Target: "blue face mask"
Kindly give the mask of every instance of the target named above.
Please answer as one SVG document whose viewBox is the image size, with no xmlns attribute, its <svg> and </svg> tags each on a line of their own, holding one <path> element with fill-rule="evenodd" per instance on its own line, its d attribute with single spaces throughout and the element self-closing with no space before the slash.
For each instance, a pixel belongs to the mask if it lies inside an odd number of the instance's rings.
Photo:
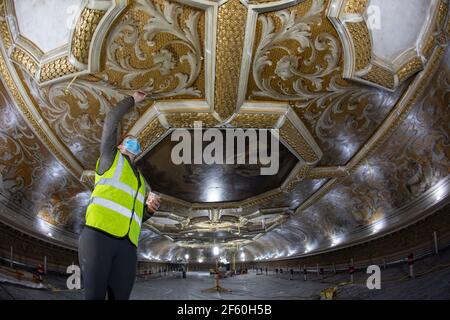
<svg viewBox="0 0 450 320">
<path fill-rule="evenodd" d="M 126 150 L 134 155 L 139 155 L 137 154 L 141 153 L 141 147 L 137 139 L 127 138 L 124 142 L 123 144 Z"/>
</svg>

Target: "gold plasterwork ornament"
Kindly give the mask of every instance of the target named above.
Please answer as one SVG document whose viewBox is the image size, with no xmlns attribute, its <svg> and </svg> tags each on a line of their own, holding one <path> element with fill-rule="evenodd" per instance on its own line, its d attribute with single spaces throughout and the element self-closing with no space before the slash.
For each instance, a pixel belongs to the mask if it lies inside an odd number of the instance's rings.
<svg viewBox="0 0 450 320">
<path fill-rule="evenodd" d="M 295 5 L 281 10 L 259 14 L 257 18 L 251 68 L 246 96 L 249 99 L 266 100 L 270 99 L 286 101 L 309 100 L 321 95 L 327 91 L 333 78 L 339 76 L 340 70 L 341 50 L 338 36 L 325 15 L 328 0 L 311 1 L 302 1 Z"/>
<path fill-rule="evenodd" d="M 182 112 L 178 113 L 174 113 L 166 114 L 165 117 L 169 125 L 174 128 L 194 128 L 194 122 L 199 121 L 202 123 L 202 127 L 206 128 L 210 128 L 216 126 L 218 122 L 211 113 L 197 112 Z"/>
<path fill-rule="evenodd" d="M 348 0 L 345 6 L 345 12 L 348 13 L 357 13 L 361 14 L 365 12 L 367 8 L 369 1 L 370 0 Z"/>
<path fill-rule="evenodd" d="M 327 16 L 335 26 L 344 45 L 344 54 L 343 77 L 347 79 L 358 81 L 392 91 L 396 89 L 406 80 L 423 69 L 425 62 L 429 57 L 430 51 L 433 46 L 433 36 L 435 26 L 440 24 L 441 9 L 434 10 L 432 15 L 428 19 L 427 24 L 423 31 L 426 36 L 422 38 L 417 47 L 403 52 L 391 61 L 385 61 L 379 58 L 374 54 L 371 31 L 366 13 L 368 9 L 369 0 L 331 0 L 327 12 Z M 446 6 L 442 1 L 438 7 Z"/>
<path fill-rule="evenodd" d="M 205 56 L 203 44 L 205 43 L 205 11 L 188 5 L 170 1 L 139 1 L 131 4 L 109 32 L 105 48 L 105 60 L 103 68 L 103 78 L 111 85 L 123 90 L 140 90 L 151 93 L 154 99 L 162 100 L 175 98 L 179 99 L 204 98 L 205 94 Z"/>
<path fill-rule="evenodd" d="M 21 65 L 31 74 L 35 74 L 37 69 L 37 62 L 33 59 L 34 58 L 25 51 L 17 47 L 15 47 L 11 55 L 11 59 L 17 63 Z"/>
<path fill-rule="evenodd" d="M 278 114 L 272 114 L 250 113 L 240 113 L 235 116 L 230 123 L 233 127 L 240 128 L 253 128 L 270 129 L 275 127 L 278 121 L 282 115 Z"/>
<path fill-rule="evenodd" d="M 106 12 L 102 10 L 97 10 L 88 8 L 84 8 L 81 13 L 77 23 L 72 37 L 71 48 L 71 52 L 74 58 L 80 63 L 87 65 L 89 61 L 89 51 L 91 42 L 94 34 L 101 19 L 102 19 Z"/>
<path fill-rule="evenodd" d="M 215 109 L 222 119 L 226 119 L 232 115 L 236 109 L 237 97 L 245 35 L 245 28 L 247 13 L 247 8 L 238 0 L 230 0 L 218 8 L 217 44 L 216 55 L 216 78 L 222 80 L 215 83 L 215 95 L 214 99 L 215 105 Z"/>
<path fill-rule="evenodd" d="M 432 32 L 425 38 L 420 53 L 408 57 L 395 67 L 381 63 L 374 54 L 370 31 L 365 16 L 369 0 L 329 0 L 273 1 L 268 0 L 188 1 L 146 0 L 132 1 L 88 1 L 80 10 L 66 47 L 52 56 L 46 56 L 14 31 L 7 15 L 12 14 L 6 0 L 0 0 L 0 28 L 1 44 L 0 73 L 20 113 L 58 162 L 87 189 L 93 187 L 93 164 L 97 158 L 103 118 L 120 99 L 138 89 L 148 92 L 154 101 L 137 106 L 122 123 L 122 134 L 131 133 L 137 136 L 147 153 L 175 128 L 192 128 L 195 121 L 202 121 L 203 127 L 279 129 L 280 139 L 299 162 L 280 186 L 257 196 L 233 203 L 191 203 L 162 194 L 162 198 L 168 209 L 157 217 L 174 220 L 173 224 L 146 223 L 151 230 L 177 240 L 179 245 L 189 247 L 204 246 L 178 240 L 180 235 L 201 230 L 211 232 L 222 231 L 236 233 L 236 243 L 248 243 L 241 235 L 256 238 L 290 218 L 285 209 L 277 206 L 290 194 L 301 197 L 302 182 L 321 180 L 320 186 L 305 195 L 295 208 L 297 214 L 313 206 L 325 195 L 339 185 L 373 154 L 404 120 L 434 73 L 443 55 L 448 7 L 448 2 L 441 1 L 432 22 Z M 333 127 L 332 116 L 363 126 L 366 100 L 366 94 L 375 87 L 394 91 L 409 78 L 412 83 L 406 92 L 349 157 L 347 161 L 318 166 L 325 153 L 320 128 Z M 200 221 L 192 218 L 212 208 L 227 210 L 234 220 Z M 255 222 L 252 215 L 260 208 L 277 210 L 279 216 L 263 227 Z M 375 210 L 360 213 L 364 222 L 376 219 Z"/>
<path fill-rule="evenodd" d="M 100 55 L 104 38 L 115 18 L 122 12 L 127 5 L 128 0 L 108 1 L 92 0 L 83 2 L 76 17 L 76 22 L 66 45 L 45 53 L 32 42 L 21 34 L 16 18 L 0 21 L 0 28 L 2 37 L 7 48 L 14 46 L 14 50 L 9 50 L 9 57 L 13 58 L 17 64 L 23 67 L 40 87 L 51 83 L 60 82 L 81 75 L 98 72 L 100 67 Z M 5 16 L 14 17 L 16 16 L 13 0 L 5 0 L 1 8 Z M 22 56 L 27 55 L 27 59 L 17 59 L 18 51 Z M 31 59 L 35 65 L 32 69 L 29 65 Z"/>
<path fill-rule="evenodd" d="M 372 45 L 369 30 L 365 21 L 359 22 L 347 22 L 345 25 L 350 33 L 353 43 L 355 55 L 355 70 L 360 71 L 368 67 L 372 59 Z"/>
</svg>

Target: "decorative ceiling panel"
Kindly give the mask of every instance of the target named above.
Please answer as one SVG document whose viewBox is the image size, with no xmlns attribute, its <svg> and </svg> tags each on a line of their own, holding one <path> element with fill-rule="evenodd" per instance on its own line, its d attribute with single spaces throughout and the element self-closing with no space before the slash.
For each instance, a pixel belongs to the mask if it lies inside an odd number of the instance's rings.
<svg viewBox="0 0 450 320">
<path fill-rule="evenodd" d="M 15 13 L 15 19 L 17 20 L 18 32 L 23 38 L 27 39 L 37 46 L 44 54 L 67 44 L 71 32 L 71 28 L 74 22 L 76 12 L 82 0 L 49 0 L 31 1 L 15 0 L 10 2 L 14 5 Z M 42 19 L 42 17 L 52 17 L 52 19 Z"/>
<path fill-rule="evenodd" d="M 100 0 L 69 2 L 65 1 L 60 1 L 56 4 L 51 1 L 45 1 L 39 4 L 38 14 L 42 15 L 37 19 L 36 12 L 30 16 L 31 7 L 26 7 L 23 1 L 4 0 L 2 4 L 2 12 L 8 25 L 4 30 L 6 36 L 12 41 L 5 42 L 8 55 L 14 62 L 23 67 L 34 80 L 41 86 L 73 78 L 85 74 L 99 72 L 102 44 L 111 25 L 127 4 L 126 0 L 116 1 L 104 1 Z M 48 51 L 42 51 L 38 44 L 48 39 L 47 44 L 59 45 Z M 20 28 L 20 24 L 24 25 L 27 21 L 27 30 L 31 29 L 35 31 L 23 34 L 24 30 Z M 19 3 L 19 17 L 14 6 Z M 54 35 L 56 30 L 60 31 L 59 35 Z M 38 20 L 42 26 L 36 26 Z M 59 11 L 67 13 L 60 15 Z M 48 19 L 53 14 L 54 18 Z M 32 38 L 27 38 L 28 34 Z"/>
<path fill-rule="evenodd" d="M 426 94 L 419 100 L 400 126 L 396 128 L 389 140 L 379 146 L 378 151 L 357 167 L 353 172 L 331 188 L 314 204 L 298 213 L 293 219 L 307 231 L 311 237 L 303 247 L 296 249 L 296 254 L 307 253 L 312 250 L 331 248 L 361 237 L 367 237 L 415 219 L 420 219 L 421 211 L 413 210 L 406 216 L 398 220 L 401 210 L 418 199 L 422 202 L 430 201 L 435 203 L 443 199 L 448 191 L 450 168 L 449 125 L 450 67 L 448 63 L 450 56 L 448 51 L 445 60 L 432 82 L 425 87 Z M 257 259 L 266 259 L 268 255 L 260 255 Z M 265 240 L 262 238 L 257 240 L 265 245 Z M 431 189 L 432 197 L 428 198 Z"/>
<path fill-rule="evenodd" d="M 319 165 L 324 166 L 334 166 L 345 165 L 358 151 L 376 131 L 379 126 L 399 100 L 406 87 L 402 87 L 393 93 L 371 88 L 353 85 L 336 87 L 332 91 L 305 102 L 295 102 L 293 106 L 296 113 L 313 135 L 324 154 Z"/>
<path fill-rule="evenodd" d="M 441 17 L 443 8 L 438 0 L 424 2 L 415 0 L 409 1 L 402 0 L 393 2 L 388 0 L 333 0 L 327 10 L 327 15 L 338 31 L 343 44 L 344 53 L 343 74 L 344 78 L 358 81 L 370 85 L 393 91 L 404 81 L 422 69 L 428 57 L 427 43 L 432 36 L 436 25 L 442 25 Z"/>
<path fill-rule="evenodd" d="M 176 165 L 171 160 L 172 151 L 177 143 L 167 136 L 154 148 L 141 159 L 138 165 L 145 176 L 155 191 L 193 203 L 238 202 L 274 189 L 280 186 L 285 180 L 298 162 L 297 158 L 288 151 L 282 144 L 279 151 L 280 157 L 279 169 L 277 174 L 268 179 L 260 174 L 261 163 L 252 165 L 248 164 L 236 164 L 232 165 L 208 164 L 199 165 L 194 164 Z M 245 156 L 248 157 L 249 144 L 245 143 L 247 152 Z M 207 143 L 205 141 L 202 148 L 206 147 Z M 224 129 L 221 133 L 226 134 Z"/>
<path fill-rule="evenodd" d="M 308 0 L 280 11 L 271 11 L 259 14 L 257 18 L 251 68 L 249 75 L 249 82 L 246 95 L 247 99 L 271 99 L 284 101 L 299 100 L 305 101 L 320 96 L 328 91 L 328 88 L 336 83 L 347 84 L 340 77 L 340 66 L 342 62 L 342 51 L 339 37 L 332 25 L 327 19 L 325 13 L 329 1 L 325 0 L 314 1 Z"/>
<path fill-rule="evenodd" d="M 425 215 L 449 193 L 449 55 L 446 51 L 449 31 L 448 1 L 328 0 L 231 0 L 219 1 L 197 0 L 82 1 L 74 11 L 73 28 L 49 39 L 45 44 L 21 26 L 31 10 L 18 1 L 0 0 L 0 71 L 2 82 L 0 114 L 0 216 L 10 224 L 64 246 L 75 247 L 93 181 L 93 168 L 98 157 L 103 119 L 117 102 L 137 89 L 147 91 L 153 99 L 138 105 L 122 120 L 121 133 L 136 134 L 144 148 L 141 163 L 156 188 L 163 188 L 161 209 L 144 224 L 139 252 L 143 259 L 164 261 L 182 258 L 186 252 L 194 259 L 205 261 L 212 258 L 210 247 L 216 243 L 225 257 L 241 247 L 249 259 L 276 259 L 331 250 L 389 232 Z M 176 128 L 194 128 L 194 121 L 201 121 L 204 128 L 249 128 L 278 129 L 282 144 L 281 177 L 259 177 L 260 182 L 247 183 L 251 170 L 241 166 L 217 167 L 206 175 L 205 167 L 191 165 L 184 177 L 172 177 L 176 169 L 167 167 L 158 151 L 167 147 L 168 136 Z M 208 188 L 218 180 L 227 191 L 210 201 Z M 374 28 L 373 13 L 378 6 L 385 20 L 380 29 Z M 37 17 L 29 23 L 61 23 L 60 18 Z M 414 15 L 414 22 L 403 17 L 405 11 Z M 66 8 L 72 4 L 65 0 L 57 5 Z M 401 41 L 391 41 L 399 37 L 397 31 L 405 34 Z"/>
<path fill-rule="evenodd" d="M 70 175 L 38 138 L 23 118 L 17 111 L 1 81 L 0 83 L 0 202 L 2 206 L 0 213 L 2 220 L 22 229 L 33 231 L 40 237 L 49 237 L 49 233 L 57 240 L 67 240 L 69 245 L 74 245 L 77 240 L 69 237 L 68 241 L 64 236 L 67 231 L 74 234 L 79 233 L 84 220 L 84 213 L 90 193 L 90 191 Z"/>
<path fill-rule="evenodd" d="M 206 32 L 205 27 L 206 19 L 204 10 L 183 4 L 166 1 L 137 1 L 132 3 L 118 20 L 110 32 L 105 44 L 105 60 L 103 70 L 98 76 L 118 89 L 127 90 L 141 90 L 152 93 L 152 97 L 163 100 L 176 97 L 180 99 L 198 98 L 205 98 L 205 49 L 212 50 L 205 45 Z"/>
<path fill-rule="evenodd" d="M 90 81 L 90 79 L 79 79 L 70 85 L 70 90 L 67 90 L 69 83 L 68 81 L 50 84 L 42 88 L 38 87 L 37 83 L 32 80 L 28 74 L 22 73 L 24 83 L 28 86 L 34 102 L 42 116 L 58 137 L 68 148 L 84 168 L 93 168 L 99 155 L 99 150 L 103 121 L 106 114 L 116 103 L 126 97 L 109 87 L 102 85 L 97 81 Z M 123 123 L 122 129 L 125 133 L 145 110 L 145 106 L 134 110 L 127 117 Z"/>
</svg>

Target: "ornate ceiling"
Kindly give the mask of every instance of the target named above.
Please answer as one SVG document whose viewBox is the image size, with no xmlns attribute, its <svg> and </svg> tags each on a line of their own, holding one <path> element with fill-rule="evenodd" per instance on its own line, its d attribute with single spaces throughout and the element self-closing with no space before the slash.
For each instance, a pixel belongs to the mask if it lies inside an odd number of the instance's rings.
<svg viewBox="0 0 450 320">
<path fill-rule="evenodd" d="M 100 135 L 105 114 L 122 98 L 137 89 L 151 92 L 155 100 L 137 106 L 123 121 L 121 130 L 138 136 L 145 150 L 138 163 L 154 189 L 162 194 L 162 206 L 155 216 L 144 224 L 140 244 L 141 258 L 153 260 L 181 259 L 187 251 L 193 259 L 209 259 L 212 245 L 218 245 L 224 255 L 243 249 L 248 260 L 285 258 L 331 250 L 385 234 L 426 216 L 436 206 L 448 200 L 450 163 L 449 54 L 447 50 L 449 29 L 448 0 L 388 0 L 226 0 L 222 1 L 188 0 L 91 1 L 61 0 L 29 1 L 0 0 L 0 142 L 0 213 L 2 221 L 31 234 L 67 247 L 75 248 L 92 186 L 92 171 L 99 154 Z M 277 128 L 282 142 L 280 172 L 275 176 L 254 176 L 256 168 L 236 165 L 194 165 L 178 166 L 168 163 L 171 142 L 168 136 L 174 128 L 193 128 L 194 121 L 202 121 L 204 127 L 231 128 Z"/>
</svg>

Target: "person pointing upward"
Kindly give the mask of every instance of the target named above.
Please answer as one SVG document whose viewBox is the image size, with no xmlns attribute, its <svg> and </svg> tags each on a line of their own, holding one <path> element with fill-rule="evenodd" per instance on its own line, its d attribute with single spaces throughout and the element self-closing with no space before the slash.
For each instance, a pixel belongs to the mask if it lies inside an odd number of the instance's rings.
<svg viewBox="0 0 450 320">
<path fill-rule="evenodd" d="M 90 198 L 86 213 L 86 222 L 79 239 L 79 256 L 86 299 L 129 299 L 134 282 L 136 269 L 138 241 L 142 222 L 149 218 L 159 208 L 160 202 L 159 197 L 152 193 L 144 178 L 135 165 L 136 158 L 142 151 L 138 139 L 131 135 L 125 136 L 119 144 L 119 125 L 121 120 L 136 104 L 141 102 L 146 98 L 146 94 L 138 91 L 122 100 L 106 115 L 102 134 L 100 156 L 96 164 L 95 173 L 95 186 Z"/>
</svg>

